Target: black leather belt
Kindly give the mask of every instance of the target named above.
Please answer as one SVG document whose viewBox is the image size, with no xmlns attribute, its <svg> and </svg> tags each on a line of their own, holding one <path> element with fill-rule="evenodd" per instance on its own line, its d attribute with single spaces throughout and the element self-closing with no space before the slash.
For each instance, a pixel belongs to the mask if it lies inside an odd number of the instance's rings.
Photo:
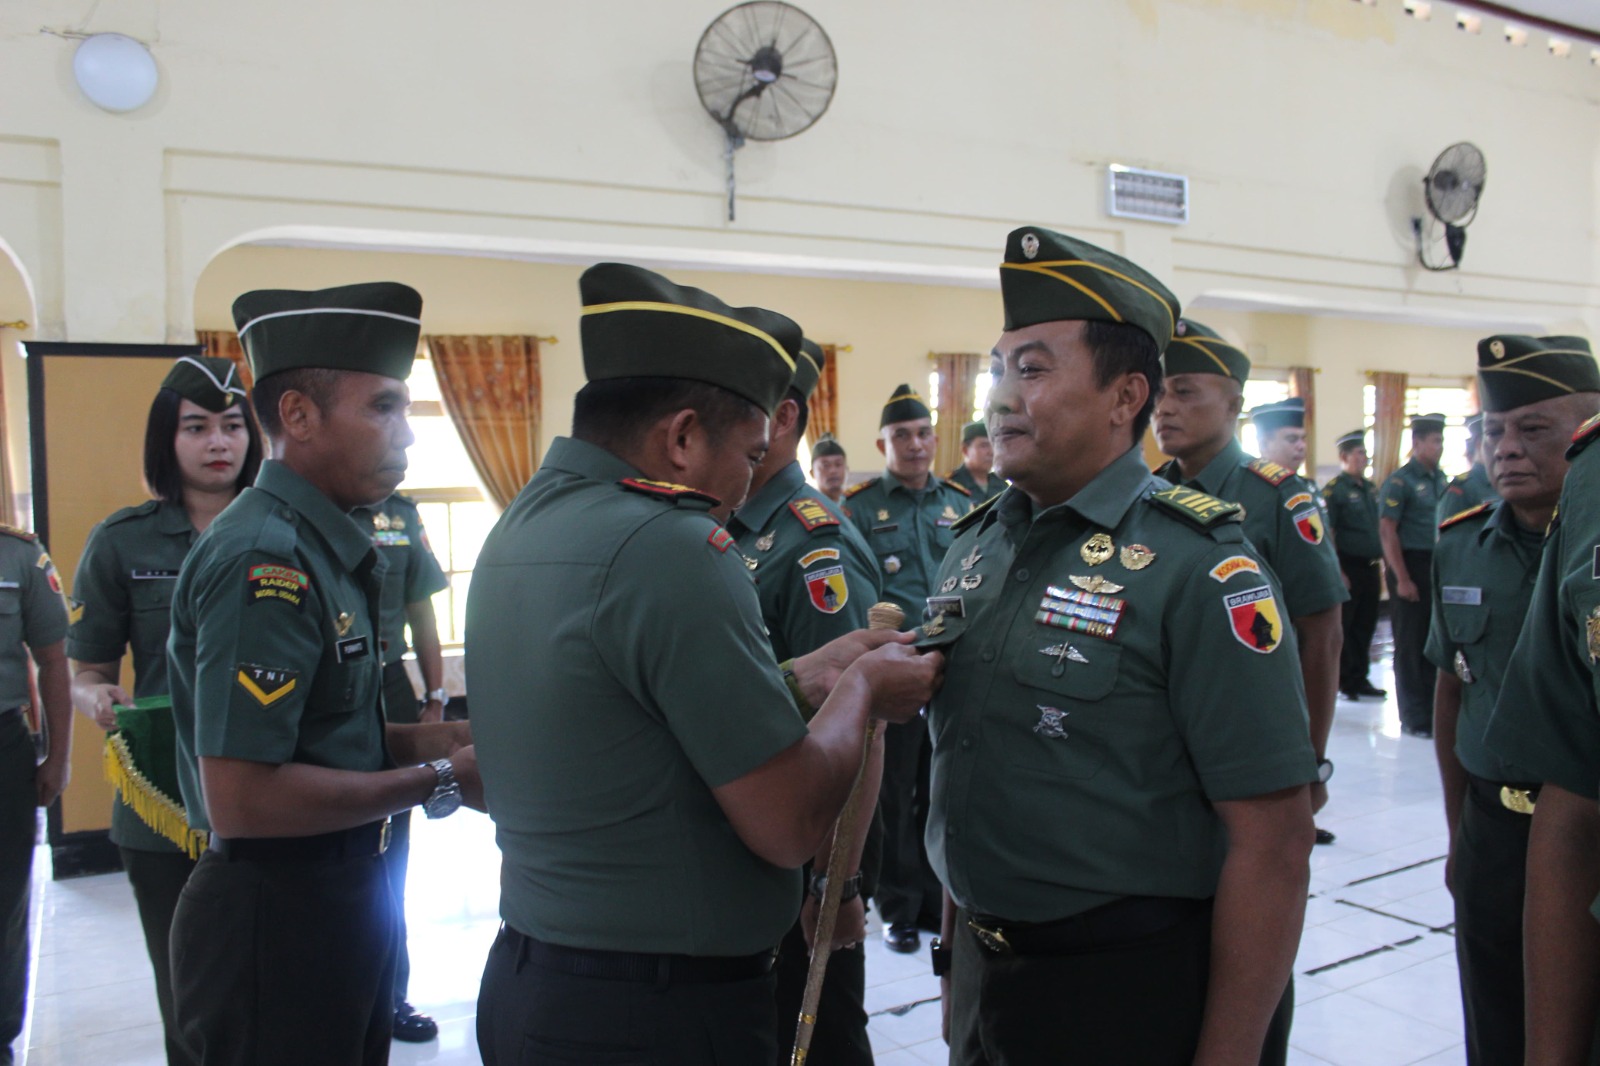
<svg viewBox="0 0 1600 1066">
<path fill-rule="evenodd" d="M 770 950 L 747 956 L 696 956 L 621 952 L 574 948 L 546 943 L 527 936 L 503 924 L 499 936 L 516 950 L 518 966 L 524 963 L 576 976 L 607 980 L 661 984 L 703 984 L 726 983 L 763 977 L 771 971 L 776 953 Z"/>
<path fill-rule="evenodd" d="M 387 848 L 389 836 L 389 821 L 385 819 L 341 831 L 304 837 L 246 838 L 226 839 L 212 834 L 209 849 L 227 861 L 328 861 L 365 858 L 381 855 Z"/>
<path fill-rule="evenodd" d="M 20 719 L 25 718 L 26 707 L 13 707 L 0 710 L 0 723 L 8 722 L 14 717 Z"/>
<path fill-rule="evenodd" d="M 1066 918 L 1046 923 L 1016 923 L 982 915 L 968 915 L 967 925 L 982 946 L 994 954 L 1040 955 L 1063 954 L 1144 938 L 1208 913 L 1213 900 L 1163 897 L 1127 897 Z"/>
<path fill-rule="evenodd" d="M 1517 814 L 1532 816 L 1536 802 L 1542 786 L 1537 784 L 1519 784 L 1494 782 L 1468 773 L 1469 784 L 1477 794 L 1491 804 L 1498 805 Z"/>
</svg>

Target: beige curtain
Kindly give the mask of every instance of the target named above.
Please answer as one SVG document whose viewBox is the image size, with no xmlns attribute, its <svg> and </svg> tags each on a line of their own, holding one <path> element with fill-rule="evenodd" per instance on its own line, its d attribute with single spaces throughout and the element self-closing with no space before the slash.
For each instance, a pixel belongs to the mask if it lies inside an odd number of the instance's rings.
<svg viewBox="0 0 1600 1066">
<path fill-rule="evenodd" d="M 1375 372 L 1371 374 L 1375 389 L 1375 414 L 1373 462 L 1374 478 L 1380 485 L 1400 464 L 1400 449 L 1405 418 L 1405 399 L 1407 384 L 1407 375 L 1403 373 Z"/>
<path fill-rule="evenodd" d="M 971 420 L 973 397 L 978 374 L 985 358 L 977 353 L 933 353 L 933 357 L 939 376 L 938 394 L 933 405 L 938 414 L 937 422 L 938 442 L 933 470 L 943 475 L 953 471 L 961 462 L 961 432 L 964 425 Z"/>
<path fill-rule="evenodd" d="M 1305 406 L 1304 428 L 1306 435 L 1306 453 L 1304 463 L 1304 469 L 1307 477 L 1315 479 L 1317 474 L 1316 457 L 1316 413 L 1314 368 L 1305 367 L 1294 367 L 1289 369 L 1289 397 L 1294 398 L 1303 398 Z"/>
<path fill-rule="evenodd" d="M 444 404 L 494 505 L 502 509 L 508 505 L 537 469 L 541 405 L 541 387 L 538 338 L 533 336 L 505 336 L 435 335 L 425 338 L 437 373 Z"/>
<path fill-rule="evenodd" d="M 228 331 L 197 330 L 196 335 L 198 344 L 202 345 L 206 356 L 230 359 L 237 366 L 241 381 L 248 392 L 253 388 L 253 377 L 246 357 L 236 333 Z"/>
<path fill-rule="evenodd" d="M 821 345 L 825 358 L 821 375 L 808 403 L 809 418 L 805 435 L 808 446 L 814 446 L 823 433 L 832 433 L 838 437 L 837 345 Z"/>
</svg>

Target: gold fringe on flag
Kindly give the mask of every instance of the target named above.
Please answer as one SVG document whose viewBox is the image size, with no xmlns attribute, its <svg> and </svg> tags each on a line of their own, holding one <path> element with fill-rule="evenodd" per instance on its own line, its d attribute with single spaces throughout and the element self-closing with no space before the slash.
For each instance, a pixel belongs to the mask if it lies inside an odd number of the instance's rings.
<svg viewBox="0 0 1600 1066">
<path fill-rule="evenodd" d="M 103 758 L 105 778 L 119 790 L 122 800 L 152 829 L 184 850 L 191 859 L 198 859 L 208 845 L 208 833 L 190 827 L 184 806 L 162 792 L 136 767 L 126 743 L 118 733 L 107 735 Z"/>
</svg>

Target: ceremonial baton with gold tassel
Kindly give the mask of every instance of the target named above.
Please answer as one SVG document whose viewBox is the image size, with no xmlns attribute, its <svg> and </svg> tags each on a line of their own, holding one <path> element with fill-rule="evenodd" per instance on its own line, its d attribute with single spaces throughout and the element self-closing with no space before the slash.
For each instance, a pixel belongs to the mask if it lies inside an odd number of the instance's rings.
<svg viewBox="0 0 1600 1066">
<path fill-rule="evenodd" d="M 832 952 L 831 946 L 850 847 L 848 837 L 852 834 L 861 797 L 861 787 L 871 749 L 878 731 L 878 719 L 869 718 L 862 755 L 851 791 L 836 824 L 826 872 L 823 898 L 821 902 L 790 1066 L 804 1066 L 814 1031 L 826 969 Z M 898 630 L 905 619 L 904 611 L 897 604 L 875 603 L 868 611 L 868 628 Z"/>
</svg>

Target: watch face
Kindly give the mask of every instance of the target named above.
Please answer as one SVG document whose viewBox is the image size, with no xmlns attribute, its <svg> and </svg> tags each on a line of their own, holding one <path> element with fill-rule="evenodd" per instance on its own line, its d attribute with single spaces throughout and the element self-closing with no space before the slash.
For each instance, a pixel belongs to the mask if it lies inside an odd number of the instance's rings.
<svg viewBox="0 0 1600 1066">
<path fill-rule="evenodd" d="M 1334 768 L 1333 763 L 1329 760 L 1322 760 L 1318 766 L 1318 779 L 1320 783 L 1327 783 L 1332 776 Z"/>
<path fill-rule="evenodd" d="M 433 819 L 445 817 L 455 812 L 461 805 L 462 799 L 459 787 L 453 786 L 429 798 L 424 804 L 424 810 L 427 817 Z"/>
</svg>

